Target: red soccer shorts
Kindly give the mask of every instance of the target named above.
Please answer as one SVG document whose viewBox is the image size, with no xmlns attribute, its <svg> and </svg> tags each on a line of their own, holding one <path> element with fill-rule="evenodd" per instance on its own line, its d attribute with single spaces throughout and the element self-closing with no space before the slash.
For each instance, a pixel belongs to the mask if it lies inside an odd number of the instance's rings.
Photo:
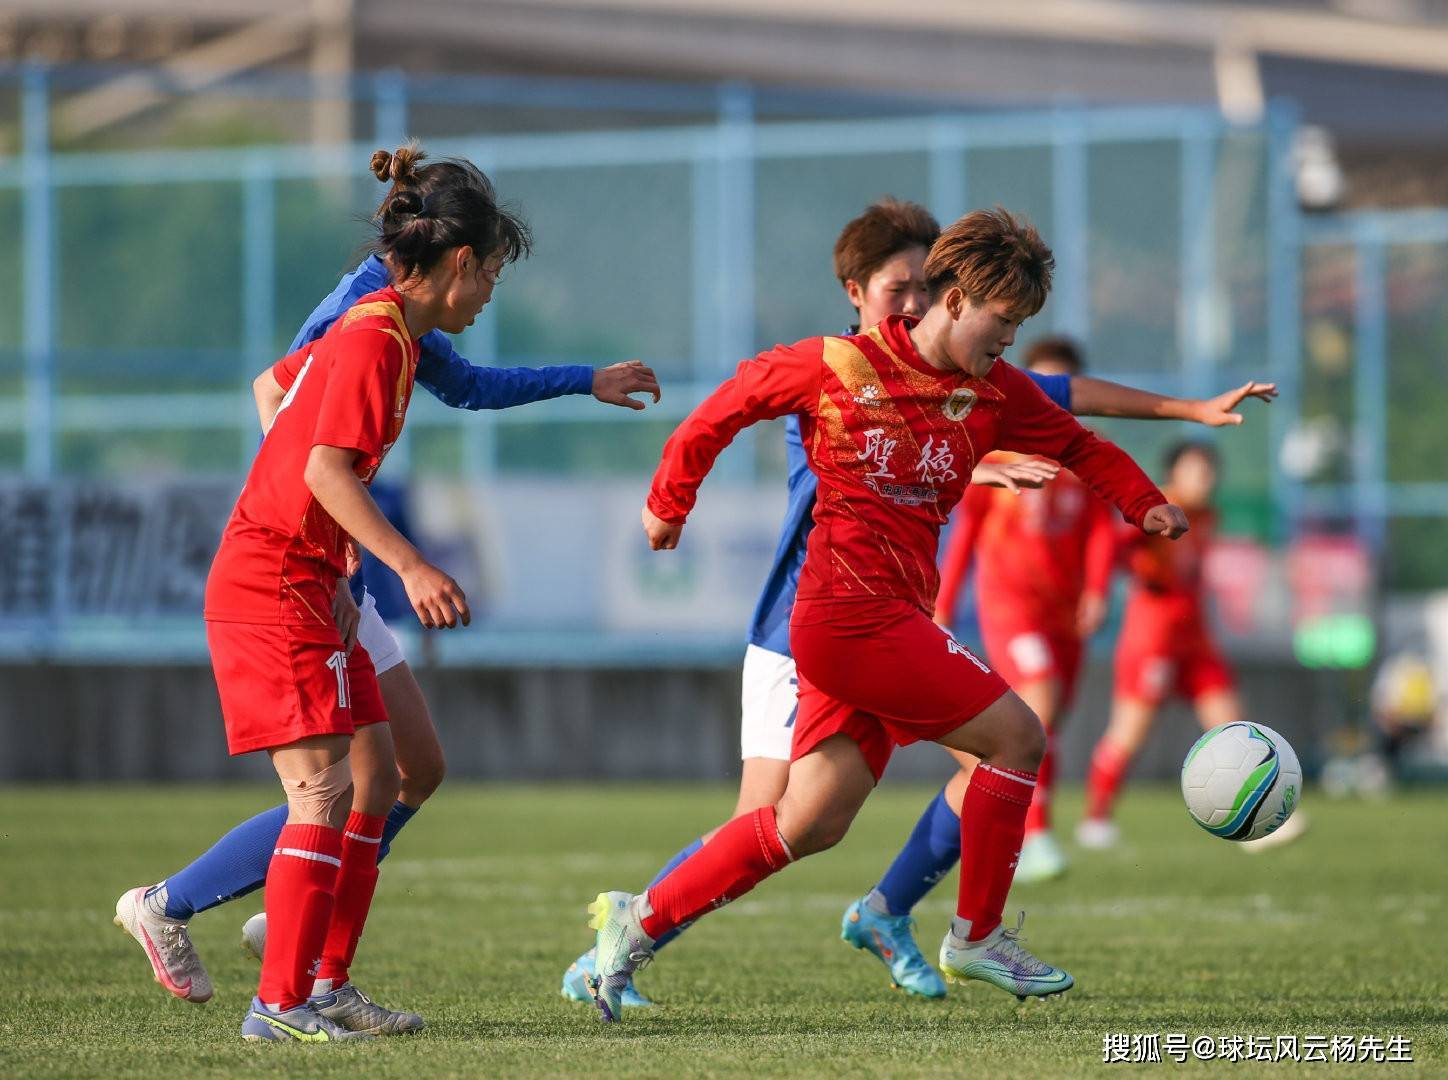
<svg viewBox="0 0 1448 1080">
<path fill-rule="evenodd" d="M 1060 691 L 1060 711 L 1068 708 L 1074 696 L 1082 664 L 1084 644 L 1080 636 L 1073 631 L 1058 629 L 1046 629 L 1017 620 L 996 620 L 982 614 L 980 624 L 985 653 L 992 667 L 1014 688 L 1019 689 L 1030 684 L 1049 680 L 1056 681 Z"/>
<path fill-rule="evenodd" d="M 356 728 L 388 720 L 375 670 L 367 650 L 357 644 L 348 657 L 336 628 L 331 626 L 297 626 L 207 622 L 207 636 L 226 729 L 229 751 L 234 755 L 289 745 L 309 736 L 354 733 Z"/>
<path fill-rule="evenodd" d="M 799 760 L 832 735 L 845 734 L 856 742 L 878 782 L 895 747 L 919 741 L 935 741 L 959 727 L 1009 691 L 1008 683 L 911 603 L 900 599 L 861 601 L 817 601 L 796 603 L 790 639 L 799 677 L 799 705 L 792 745 L 792 760 Z"/>
<path fill-rule="evenodd" d="M 1213 692 L 1231 689 L 1235 683 L 1231 670 L 1204 629 L 1177 625 L 1151 627 L 1139 622 L 1128 621 L 1118 645 L 1115 662 L 1115 696 L 1158 706 L 1175 695 L 1194 701 Z"/>
</svg>

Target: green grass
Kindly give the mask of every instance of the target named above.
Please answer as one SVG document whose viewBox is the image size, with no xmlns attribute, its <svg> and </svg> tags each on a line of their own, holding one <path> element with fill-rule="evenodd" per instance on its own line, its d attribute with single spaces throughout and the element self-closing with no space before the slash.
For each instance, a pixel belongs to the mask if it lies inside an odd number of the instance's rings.
<svg viewBox="0 0 1448 1080">
<path fill-rule="evenodd" d="M 1062 1077 L 1099 1073 L 1106 1033 L 1404 1036 L 1412 1040 L 1414 1065 L 1273 1064 L 1271 1075 L 1326 1076 L 1391 1068 L 1394 1077 L 1448 1074 L 1448 865 L 1443 794 L 1419 794 L 1384 803 L 1332 803 L 1308 793 L 1312 830 L 1297 845 L 1254 859 L 1196 829 L 1169 790 L 1132 789 L 1123 805 L 1124 848 L 1077 862 L 1066 881 L 1016 891 L 1011 904 L 1027 907 L 1030 946 L 1074 972 L 1079 986 L 1063 1003 L 1023 1005 L 987 986 L 956 987 L 945 1002 L 920 1002 L 890 990 L 883 967 L 837 940 L 841 909 L 875 881 L 929 792 L 888 785 L 874 797 L 844 845 L 792 869 L 693 929 L 640 979 L 662 1005 L 611 1030 L 556 995 L 561 969 L 588 944 L 584 906 L 600 888 L 638 886 L 668 854 L 730 809 L 733 793 L 719 787 L 482 788 L 450 783 L 411 825 L 388 862 L 354 975 L 378 999 L 424 1012 L 430 1027 L 422 1036 L 343 1048 L 243 1044 L 236 1033 L 257 972 L 237 948 L 239 923 L 260 907 L 260 894 L 196 918 L 192 931 L 219 989 L 204 1007 L 174 1001 L 156 986 L 137 947 L 110 923 L 115 898 L 125 887 L 157 879 L 272 794 L 261 789 L 11 788 L 0 793 L 0 1076 L 232 1076 L 249 1069 L 322 1077 L 725 1075 Z M 932 956 L 953 905 L 953 879 L 921 905 L 921 939 Z M 1264 1066 L 1215 1062 L 1185 1067 L 1246 1077 Z M 1060 817 L 1072 824 L 1079 801 L 1067 792 Z"/>
</svg>

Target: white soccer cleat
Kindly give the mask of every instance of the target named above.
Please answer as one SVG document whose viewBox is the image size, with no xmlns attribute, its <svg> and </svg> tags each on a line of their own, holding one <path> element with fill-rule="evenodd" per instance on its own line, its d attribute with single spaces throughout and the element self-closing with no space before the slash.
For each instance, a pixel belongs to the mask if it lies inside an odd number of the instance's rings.
<svg viewBox="0 0 1448 1080">
<path fill-rule="evenodd" d="M 1024 918 L 1023 911 L 1014 930 L 1001 925 L 978 942 L 968 942 L 956 936 L 955 930 L 948 932 L 942 944 L 939 956 L 939 966 L 949 984 L 978 980 L 1008 991 L 1024 1002 L 1028 997 L 1044 998 L 1063 993 L 1073 986 L 1074 980 L 1067 972 L 1035 957 L 1020 942 L 1020 933 Z"/>
<path fill-rule="evenodd" d="M 1112 820 L 1086 818 L 1078 824 L 1075 835 L 1077 844 L 1083 848 L 1093 850 L 1106 850 L 1116 846 L 1119 840 L 1119 829 Z"/>
<path fill-rule="evenodd" d="M 178 998 L 195 1003 L 204 1003 L 213 996 L 211 980 L 190 939 L 186 922 L 172 920 L 154 913 L 146 902 L 147 887 L 138 887 L 123 894 L 117 901 L 114 923 L 130 935 L 143 949 L 151 965 L 155 979 L 169 992 Z"/>
<path fill-rule="evenodd" d="M 264 911 L 251 916 L 244 924 L 241 933 L 241 947 L 259 962 L 263 960 L 267 928 L 267 917 Z"/>
</svg>

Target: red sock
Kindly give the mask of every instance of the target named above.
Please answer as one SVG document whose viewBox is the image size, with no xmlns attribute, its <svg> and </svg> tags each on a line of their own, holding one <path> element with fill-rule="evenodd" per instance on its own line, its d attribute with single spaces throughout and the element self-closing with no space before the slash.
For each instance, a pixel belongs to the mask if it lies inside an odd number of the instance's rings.
<svg viewBox="0 0 1448 1080">
<path fill-rule="evenodd" d="M 1025 832 L 1027 836 L 1050 829 L 1050 803 L 1054 779 L 1054 735 L 1047 731 L 1047 747 L 1038 770 L 1035 791 L 1025 819 Z"/>
<path fill-rule="evenodd" d="M 957 915 L 971 922 L 970 941 L 979 940 L 998 927 L 1020 853 L 1027 810 L 1030 804 L 1036 779 L 1036 775 L 982 763 L 974 771 L 963 802 L 961 818 L 962 841 Z"/>
<path fill-rule="evenodd" d="M 767 806 L 751 813 L 741 815 L 723 826 L 708 842 L 661 881 L 648 890 L 648 901 L 654 912 L 641 923 L 645 933 L 656 940 L 664 933 L 744 894 L 793 860 L 777 829 L 775 807 Z"/>
<path fill-rule="evenodd" d="M 341 832 L 326 826 L 311 824 L 286 824 L 279 834 L 266 878 L 265 907 L 267 914 L 267 938 L 258 993 L 261 1002 L 286 1010 L 304 1003 L 311 991 L 313 970 L 321 953 L 334 907 L 334 892 L 341 863 L 342 843 Z"/>
<path fill-rule="evenodd" d="M 368 815 L 352 810 L 343 831 L 341 865 L 337 876 L 336 903 L 326 938 L 317 978 L 331 980 L 334 988 L 347 981 L 349 969 L 367 918 L 378 877 L 378 858 L 385 817 Z"/>
<path fill-rule="evenodd" d="M 1130 757 L 1114 744 L 1103 739 L 1097 745 L 1092 757 L 1088 774 L 1086 818 L 1094 820 L 1107 820 L 1111 815 L 1114 803 L 1124 780 L 1130 763 Z"/>
</svg>

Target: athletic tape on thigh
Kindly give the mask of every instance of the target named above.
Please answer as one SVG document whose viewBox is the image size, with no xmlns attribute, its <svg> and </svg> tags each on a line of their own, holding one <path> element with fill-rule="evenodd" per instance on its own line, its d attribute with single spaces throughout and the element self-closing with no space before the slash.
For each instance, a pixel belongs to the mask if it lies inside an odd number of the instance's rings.
<svg viewBox="0 0 1448 1080">
<path fill-rule="evenodd" d="M 300 780 L 282 777 L 281 780 L 293 818 L 303 822 L 329 824 L 336 807 L 345 800 L 350 800 L 352 789 L 352 772 L 349 758 L 345 757 L 310 777 Z"/>
</svg>

